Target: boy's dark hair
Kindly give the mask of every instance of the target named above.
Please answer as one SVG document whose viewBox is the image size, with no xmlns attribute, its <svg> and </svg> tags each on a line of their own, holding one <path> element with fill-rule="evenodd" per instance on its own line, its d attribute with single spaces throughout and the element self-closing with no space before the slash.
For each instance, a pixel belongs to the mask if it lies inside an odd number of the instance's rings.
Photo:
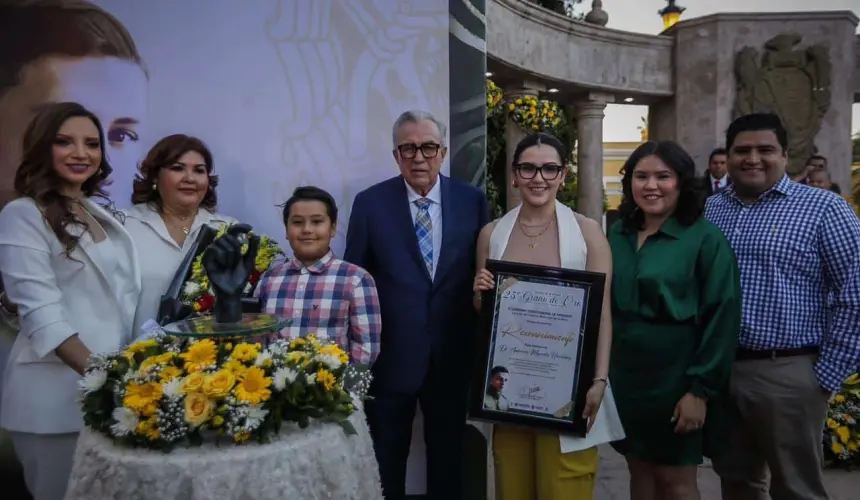
<svg viewBox="0 0 860 500">
<path fill-rule="evenodd" d="M 736 138 L 741 132 L 760 131 L 772 131 L 775 135 L 784 153 L 788 148 L 788 143 L 787 132 L 778 116 L 770 113 L 754 113 L 752 114 L 744 115 L 737 118 L 730 124 L 726 133 L 726 145 L 727 149 L 731 149 Z"/>
<path fill-rule="evenodd" d="M 303 186 L 295 189 L 292 196 L 282 205 L 283 211 L 282 216 L 284 224 L 287 224 L 289 218 L 291 206 L 295 203 L 301 201 L 319 201 L 325 205 L 327 214 L 333 223 L 337 223 L 337 216 L 338 210 L 334 198 L 326 191 L 320 188 L 313 186 Z"/>
</svg>

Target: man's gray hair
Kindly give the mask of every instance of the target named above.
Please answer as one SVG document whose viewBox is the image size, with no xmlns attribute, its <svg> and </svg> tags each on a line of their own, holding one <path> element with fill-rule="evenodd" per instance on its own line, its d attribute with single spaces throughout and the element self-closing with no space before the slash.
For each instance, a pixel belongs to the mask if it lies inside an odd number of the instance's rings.
<svg viewBox="0 0 860 500">
<path fill-rule="evenodd" d="M 447 126 L 430 112 L 419 110 L 409 110 L 404 112 L 398 117 L 394 123 L 392 131 L 392 136 L 393 146 L 397 148 L 397 136 L 400 128 L 406 123 L 418 123 L 425 120 L 433 122 L 436 126 L 440 135 L 439 139 L 442 146 L 446 146 Z"/>
</svg>

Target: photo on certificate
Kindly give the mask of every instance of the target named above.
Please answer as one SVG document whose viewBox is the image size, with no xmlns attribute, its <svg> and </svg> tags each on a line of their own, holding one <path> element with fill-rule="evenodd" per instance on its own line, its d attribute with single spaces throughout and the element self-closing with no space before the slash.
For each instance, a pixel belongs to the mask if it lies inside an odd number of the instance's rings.
<svg viewBox="0 0 860 500">
<path fill-rule="evenodd" d="M 481 331 L 470 396 L 470 418 L 493 422 L 547 429 L 568 434 L 585 436 L 586 422 L 582 417 L 586 394 L 592 382 L 605 283 L 605 274 L 489 260 L 485 267 L 494 275 L 496 287 L 482 295 Z"/>
</svg>

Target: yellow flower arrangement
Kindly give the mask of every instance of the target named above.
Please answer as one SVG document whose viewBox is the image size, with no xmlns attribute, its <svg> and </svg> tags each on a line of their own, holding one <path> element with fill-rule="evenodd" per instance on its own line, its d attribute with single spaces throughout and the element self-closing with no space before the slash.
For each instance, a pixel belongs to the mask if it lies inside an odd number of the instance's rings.
<svg viewBox="0 0 860 500">
<path fill-rule="evenodd" d="M 521 129 L 527 132 L 534 132 L 541 131 L 555 134 L 564 123 L 562 111 L 557 103 L 547 100 L 538 99 L 536 96 L 527 95 L 515 98 L 512 102 L 508 102 L 508 111 L 511 118 Z"/>
<path fill-rule="evenodd" d="M 860 465 L 860 382 L 859 374 L 854 374 L 846 380 L 841 391 L 831 398 L 825 428 L 823 441 L 826 461 L 828 465 L 849 467 Z"/>
<path fill-rule="evenodd" d="M 314 420 L 341 424 L 348 433 L 355 432 L 347 418 L 356 411 L 356 402 L 365 399 L 371 378 L 368 370 L 350 365 L 348 354 L 335 344 L 323 344 L 314 336 L 289 341 L 277 340 L 265 348 L 259 344 L 216 342 L 210 339 L 188 339 L 163 335 L 138 342 L 119 352 L 93 358 L 81 383 L 83 412 L 86 426 L 127 446 L 167 450 L 178 445 L 196 445 L 202 443 L 205 436 L 222 436 L 237 444 L 266 441 L 279 431 L 284 422 L 293 422 L 304 428 Z"/>
<path fill-rule="evenodd" d="M 503 98 L 503 91 L 491 80 L 486 78 L 485 89 L 486 92 L 487 114 L 492 115 L 502 111 L 503 107 L 501 106 Z"/>
<path fill-rule="evenodd" d="M 211 290 L 211 286 L 202 263 L 202 254 L 195 259 L 192 265 L 191 274 L 184 286 L 180 296 L 180 302 L 192 308 L 196 312 L 206 314 L 214 304 L 214 296 Z M 265 235 L 261 235 L 259 249 L 255 261 L 255 269 L 249 277 L 248 287 L 245 293 L 251 293 L 257 285 L 262 274 L 272 267 L 278 259 L 284 256 L 284 252 L 273 239 Z M 229 224 L 223 224 L 216 233 L 216 239 L 226 234 Z M 246 242 L 241 249 L 244 254 L 247 250 L 248 246 Z"/>
</svg>

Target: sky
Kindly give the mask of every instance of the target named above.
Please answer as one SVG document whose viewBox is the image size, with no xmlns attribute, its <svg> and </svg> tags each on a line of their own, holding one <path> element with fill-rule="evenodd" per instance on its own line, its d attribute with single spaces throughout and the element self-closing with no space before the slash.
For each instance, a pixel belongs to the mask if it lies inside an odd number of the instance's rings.
<svg viewBox="0 0 860 500">
<path fill-rule="evenodd" d="M 720 12 L 770 12 L 816 10 L 852 10 L 860 17 L 860 0 L 678 0 L 676 4 L 687 8 L 681 19 L 687 19 Z M 603 0 L 603 8 L 609 15 L 608 27 L 637 32 L 659 33 L 663 27 L 657 12 L 667 4 L 664 0 Z M 604 140 L 608 142 L 617 141 L 638 141 L 640 137 L 637 127 L 641 124 L 641 117 L 647 115 L 647 106 L 608 105 L 605 113 L 604 130 Z M 860 104 L 853 104 L 852 132 L 860 132 Z M 591 9 L 591 0 L 584 0 L 577 9 L 586 12 Z"/>
</svg>

